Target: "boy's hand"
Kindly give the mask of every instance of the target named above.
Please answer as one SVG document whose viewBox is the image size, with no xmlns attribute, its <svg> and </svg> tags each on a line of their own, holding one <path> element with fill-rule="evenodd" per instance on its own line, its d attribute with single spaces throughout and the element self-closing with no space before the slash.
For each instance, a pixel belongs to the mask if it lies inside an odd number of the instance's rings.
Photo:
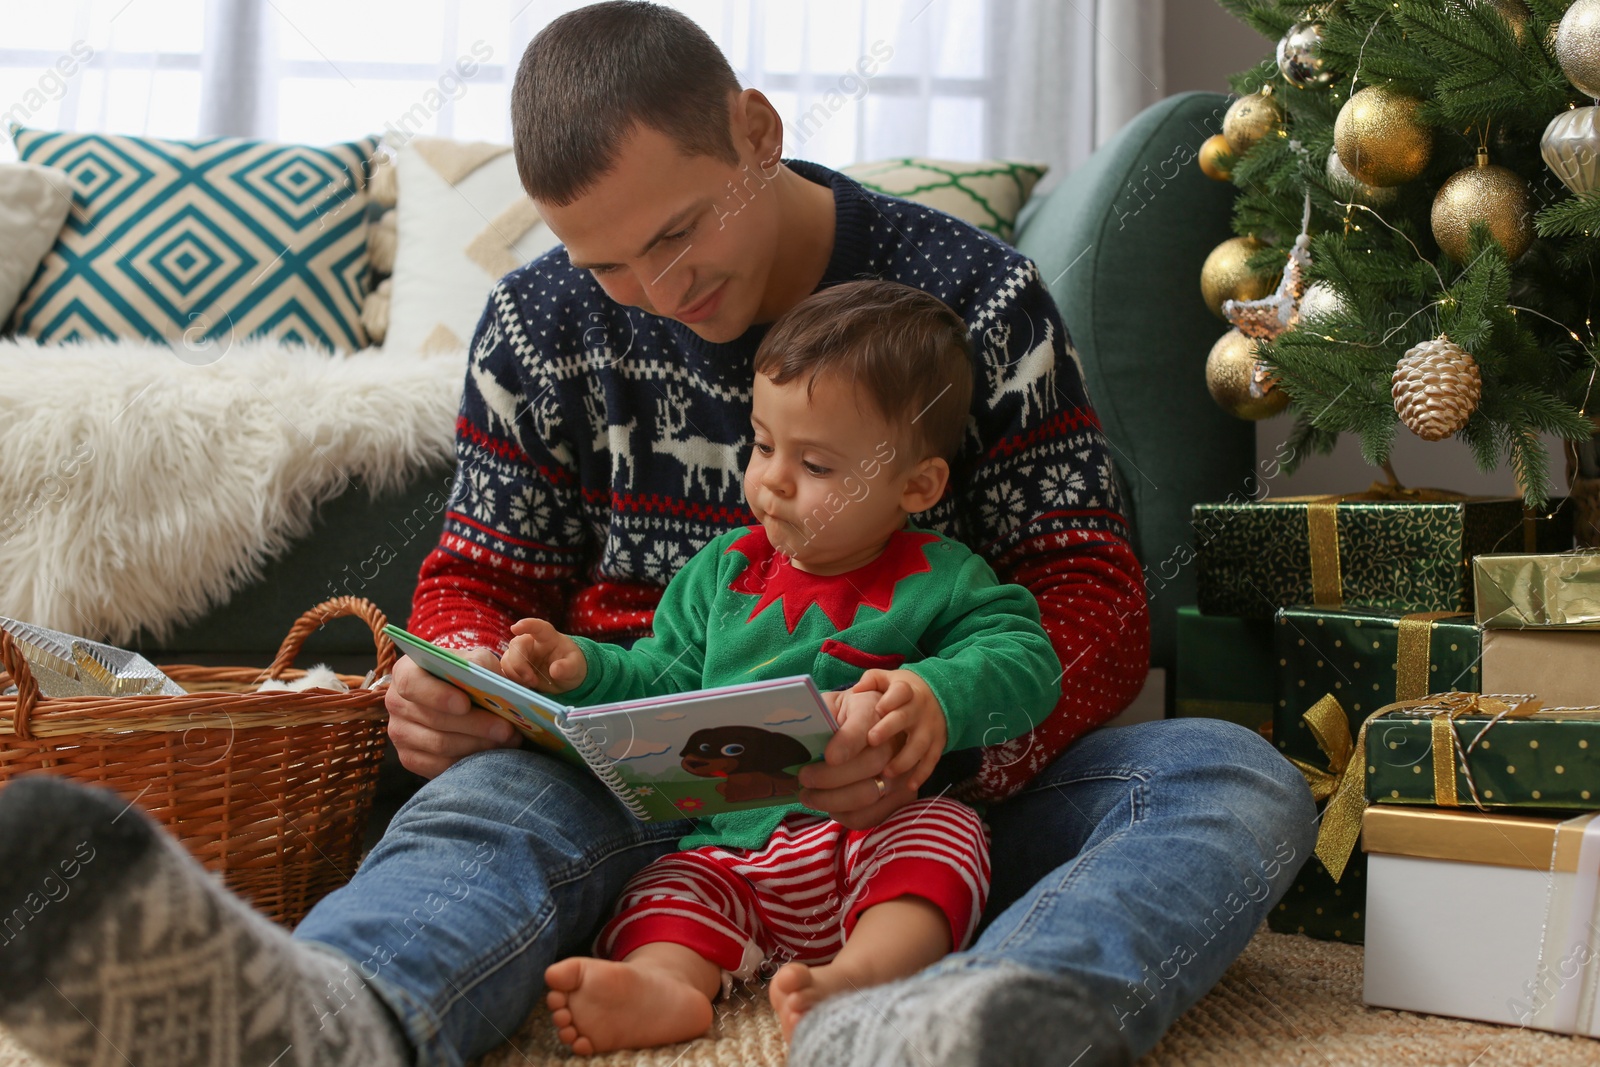
<svg viewBox="0 0 1600 1067">
<path fill-rule="evenodd" d="M 868 746 L 888 744 L 898 735 L 904 735 L 905 741 L 883 772 L 885 778 L 906 778 L 914 791 L 931 776 L 947 742 L 948 726 L 944 710 L 924 679 L 913 671 L 872 669 L 866 672 L 846 695 L 853 700 L 856 694 L 877 693 L 876 720 L 865 736 Z"/>
<path fill-rule="evenodd" d="M 566 692 L 582 684 L 587 675 L 587 662 L 582 650 L 571 638 L 557 631 L 553 625 L 543 619 L 525 618 L 514 623 L 511 629 L 514 636 L 500 660 L 502 672 L 511 679 L 538 691 L 555 694 Z"/>
</svg>

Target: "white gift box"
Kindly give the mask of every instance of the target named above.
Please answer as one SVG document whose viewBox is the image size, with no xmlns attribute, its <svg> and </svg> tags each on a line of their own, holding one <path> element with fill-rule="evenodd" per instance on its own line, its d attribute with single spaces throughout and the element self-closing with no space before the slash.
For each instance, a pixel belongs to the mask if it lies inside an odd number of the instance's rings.
<svg viewBox="0 0 1600 1067">
<path fill-rule="evenodd" d="M 1363 814 L 1362 844 L 1369 857 L 1363 1000 L 1370 1005 L 1600 1037 L 1600 917 L 1596 910 L 1600 868 L 1600 820 L 1594 813 L 1563 819 L 1374 805 Z"/>
</svg>

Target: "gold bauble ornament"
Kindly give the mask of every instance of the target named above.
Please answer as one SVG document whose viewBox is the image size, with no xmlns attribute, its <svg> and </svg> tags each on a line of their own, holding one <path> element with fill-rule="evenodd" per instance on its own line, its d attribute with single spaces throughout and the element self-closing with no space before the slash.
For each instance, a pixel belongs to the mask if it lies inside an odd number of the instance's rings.
<svg viewBox="0 0 1600 1067">
<path fill-rule="evenodd" d="M 1516 42 L 1520 46 L 1525 42 L 1528 32 L 1529 11 L 1522 0 L 1475 0 L 1477 5 L 1491 7 L 1499 13 L 1508 26 Z"/>
<path fill-rule="evenodd" d="M 1236 417 L 1252 421 L 1268 418 L 1281 412 L 1289 403 L 1289 399 L 1260 365 L 1255 356 L 1255 341 L 1235 329 L 1225 334 L 1213 345 L 1206 364 L 1206 379 L 1208 390 L 1217 404 Z"/>
<path fill-rule="evenodd" d="M 1556 32 L 1555 45 L 1556 58 L 1567 77 L 1583 94 L 1592 98 L 1600 97 L 1600 0 L 1576 0 L 1565 13 Z"/>
<path fill-rule="evenodd" d="M 1371 186 L 1357 180 L 1344 166 L 1340 160 L 1336 149 L 1330 151 L 1326 166 L 1330 189 L 1344 201 L 1363 204 L 1374 208 L 1385 207 L 1398 200 L 1399 192 L 1398 188 Z"/>
<path fill-rule="evenodd" d="M 1472 356 L 1442 335 L 1437 339 L 1423 342 L 1407 351 L 1398 364 L 1392 379 L 1392 397 L 1399 420 L 1419 437 L 1428 441 L 1439 441 L 1456 433 L 1467 424 L 1481 397 L 1482 383 L 1479 368 Z"/>
<path fill-rule="evenodd" d="M 1547 126 L 1540 140 L 1541 157 L 1567 188 L 1581 196 L 1600 185 L 1600 107 L 1590 106 L 1561 111 Z"/>
<path fill-rule="evenodd" d="M 1252 237 L 1235 237 L 1223 242 L 1208 255 L 1201 272 L 1201 290 L 1206 304 L 1218 318 L 1223 318 L 1222 306 L 1225 300 L 1255 300 L 1273 292 L 1277 279 L 1249 271 L 1248 259 L 1265 245 Z"/>
<path fill-rule="evenodd" d="M 1209 178 L 1219 181 L 1231 181 L 1231 172 L 1232 152 L 1224 135 L 1216 134 L 1207 139 L 1200 147 L 1198 157 L 1200 169 Z"/>
<path fill-rule="evenodd" d="M 1341 109 L 1335 122 L 1335 146 L 1340 161 L 1355 179 L 1371 186 L 1384 187 L 1400 185 L 1422 175 L 1431 157 L 1432 133 L 1419 119 L 1420 101 L 1386 86 L 1369 86 L 1354 94 Z"/>
<path fill-rule="evenodd" d="M 1258 142 L 1276 131 L 1284 118 L 1281 107 L 1273 97 L 1270 86 L 1266 86 L 1261 91 L 1239 98 L 1228 108 L 1223 120 L 1222 133 L 1234 157 L 1241 157 Z"/>
<path fill-rule="evenodd" d="M 1451 258 L 1462 264 L 1467 261 L 1471 226 L 1476 222 L 1486 222 L 1491 234 L 1504 251 L 1508 260 L 1515 261 L 1527 251 L 1534 238 L 1533 206 L 1526 182 L 1509 169 L 1488 163 L 1487 149 L 1479 148 L 1476 165 L 1456 172 L 1440 188 L 1432 205 L 1432 229 L 1436 242 Z"/>
</svg>

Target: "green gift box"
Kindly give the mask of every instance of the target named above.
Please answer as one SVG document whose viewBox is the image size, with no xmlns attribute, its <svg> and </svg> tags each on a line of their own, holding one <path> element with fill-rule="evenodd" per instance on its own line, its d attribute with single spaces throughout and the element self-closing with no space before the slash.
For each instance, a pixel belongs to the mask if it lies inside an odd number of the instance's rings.
<svg viewBox="0 0 1600 1067">
<path fill-rule="evenodd" d="M 1471 611 L 1470 563 L 1476 555 L 1498 551 L 1561 549 L 1571 545 L 1571 509 L 1559 509 L 1551 517 L 1526 517 L 1520 498 L 1466 498 L 1424 489 L 1415 491 L 1421 499 L 1391 499 L 1387 490 L 1341 496 L 1195 505 L 1197 599 L 1202 613 L 1267 618 L 1280 607 L 1299 605 L 1426 611 Z"/>
<path fill-rule="evenodd" d="M 1344 769 L 1335 752 L 1324 749 L 1329 729 L 1344 730 L 1343 749 L 1350 751 L 1364 717 L 1404 696 L 1421 696 L 1446 688 L 1476 688 L 1479 630 L 1466 613 L 1412 613 L 1398 610 L 1294 608 L 1279 609 L 1273 627 L 1277 666 L 1278 697 L 1272 736 L 1280 752 L 1311 772 L 1307 778 L 1322 778 L 1329 790 Z M 1319 857 L 1311 857 L 1268 922 L 1274 930 L 1355 943 L 1363 942 L 1366 859 L 1360 851 L 1351 851 L 1337 882 Z M 1335 721 L 1321 720 L 1322 741 L 1305 717 L 1308 710 L 1331 694 L 1335 701 L 1322 707 Z"/>
<path fill-rule="evenodd" d="M 1366 716 L 1390 703 L 1444 691 L 1479 691 L 1479 636 L 1477 625 L 1467 613 L 1417 613 L 1379 609 L 1329 609 L 1297 607 L 1279 609 L 1273 626 L 1277 669 L 1277 692 L 1273 737 L 1281 753 L 1294 759 L 1325 765 L 1326 759 L 1302 715 L 1325 695 L 1333 695 L 1346 713 L 1352 739 Z"/>
<path fill-rule="evenodd" d="M 1590 551 L 1542 554 L 1501 554 L 1478 556 L 1474 561 L 1475 611 L 1480 624 L 1489 629 L 1547 628 L 1552 629 L 1600 629 L 1600 552 Z"/>
<path fill-rule="evenodd" d="M 1336 883 L 1317 856 L 1309 857 L 1284 896 L 1268 915 L 1269 928 L 1280 933 L 1303 934 L 1317 939 L 1359 944 L 1364 942 L 1365 879 L 1367 865 L 1365 854 L 1356 853 L 1344 869 L 1341 879 Z"/>
<path fill-rule="evenodd" d="M 1176 632 L 1177 642 L 1176 674 L 1174 681 L 1174 713 L 1182 717 L 1207 717 L 1229 720 L 1257 732 L 1269 732 L 1277 686 L 1272 622 L 1264 620 L 1202 615 L 1194 605 L 1178 608 Z"/>
<path fill-rule="evenodd" d="M 1365 798 L 1372 803 L 1489 809 L 1595 810 L 1600 792 L 1600 708 L 1544 708 L 1539 702 L 1506 695 L 1444 694 L 1384 709 L 1366 725 L 1364 741 Z"/>
</svg>

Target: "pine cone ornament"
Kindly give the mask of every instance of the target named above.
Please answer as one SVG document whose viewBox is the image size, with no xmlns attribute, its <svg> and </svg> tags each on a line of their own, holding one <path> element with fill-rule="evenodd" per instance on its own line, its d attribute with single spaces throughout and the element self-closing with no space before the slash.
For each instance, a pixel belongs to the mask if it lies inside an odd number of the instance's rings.
<svg viewBox="0 0 1600 1067">
<path fill-rule="evenodd" d="M 1471 355 L 1442 335 L 1438 339 L 1424 342 L 1410 349 L 1398 363 L 1392 381 L 1392 397 L 1399 420 L 1419 437 L 1428 441 L 1439 441 L 1456 433 L 1465 426 L 1481 399 L 1482 383 L 1478 366 Z"/>
</svg>

